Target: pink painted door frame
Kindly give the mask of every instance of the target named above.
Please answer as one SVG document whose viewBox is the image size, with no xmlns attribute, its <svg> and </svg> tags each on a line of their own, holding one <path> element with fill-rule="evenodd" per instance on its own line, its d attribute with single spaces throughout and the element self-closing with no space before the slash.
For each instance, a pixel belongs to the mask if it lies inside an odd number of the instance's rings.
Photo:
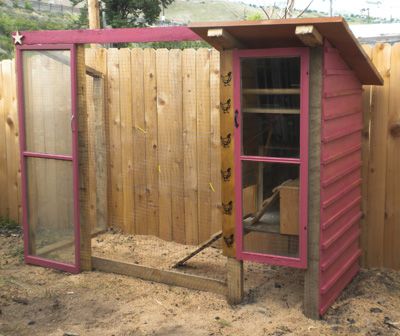
<svg viewBox="0 0 400 336">
<path fill-rule="evenodd" d="M 272 49 L 240 50 L 234 50 L 233 55 L 234 101 L 235 118 L 239 121 L 239 126 L 235 127 L 234 136 L 235 149 L 234 158 L 235 185 L 236 243 L 236 255 L 239 260 L 247 260 L 270 264 L 299 268 L 307 268 L 307 246 L 308 224 L 308 154 L 309 118 L 309 52 L 308 48 L 276 48 Z M 301 74 L 300 75 L 300 158 L 285 158 L 269 157 L 247 156 L 242 155 L 241 148 L 242 141 L 241 128 L 242 123 L 241 100 L 241 67 L 240 62 L 242 58 L 283 57 L 296 57 L 300 57 Z M 299 257 L 297 258 L 243 251 L 242 196 L 242 161 L 272 162 L 291 164 L 295 164 L 300 166 L 300 189 L 299 212 L 300 223 L 299 226 Z"/>
<path fill-rule="evenodd" d="M 16 47 L 17 94 L 18 104 L 20 151 L 22 190 L 23 227 L 24 239 L 24 255 L 26 263 L 57 269 L 72 273 L 78 273 L 80 270 L 80 225 L 79 202 L 78 147 L 77 101 L 76 67 L 76 48 L 74 44 L 54 44 L 48 45 L 42 44 L 33 46 L 25 45 Z M 24 51 L 39 51 L 42 50 L 50 51 L 55 50 L 70 50 L 71 106 L 72 155 L 62 155 L 54 153 L 49 154 L 37 152 L 27 151 L 26 144 L 25 113 L 24 97 L 23 54 Z M 35 158 L 39 158 L 43 160 L 49 159 L 67 161 L 72 162 L 73 176 L 73 205 L 74 213 L 73 217 L 74 223 L 74 244 L 75 260 L 73 264 L 61 262 L 29 254 L 29 238 L 28 205 L 26 157 Z"/>
</svg>

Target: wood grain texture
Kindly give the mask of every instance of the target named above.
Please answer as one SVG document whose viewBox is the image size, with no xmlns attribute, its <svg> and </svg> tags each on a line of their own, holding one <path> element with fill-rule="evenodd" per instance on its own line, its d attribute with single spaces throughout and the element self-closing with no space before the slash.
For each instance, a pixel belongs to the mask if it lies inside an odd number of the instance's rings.
<svg viewBox="0 0 400 336">
<path fill-rule="evenodd" d="M 109 225 L 125 229 L 123 215 L 123 191 L 122 168 L 121 135 L 120 94 L 119 96 L 120 88 L 119 53 L 118 49 L 109 49 L 107 59 L 107 92 L 108 94 L 107 105 L 109 129 L 109 135 L 110 145 L 109 143 L 110 153 L 109 161 L 110 167 L 110 183 L 108 192 L 110 201 L 109 214 Z"/>
<path fill-rule="evenodd" d="M 122 195 L 123 204 L 122 205 L 122 214 L 121 223 L 126 232 L 133 233 L 133 228 L 135 224 L 134 217 L 134 210 L 136 203 L 134 200 L 134 168 L 133 123 L 133 105 L 136 101 L 132 88 L 132 79 L 134 74 L 131 73 L 131 50 L 127 48 L 118 49 L 119 65 L 119 92 L 120 116 L 121 120 L 120 129 L 120 143 L 121 147 L 118 149 L 121 154 L 121 174 L 123 190 Z M 142 82 L 140 86 L 142 87 Z"/>
<path fill-rule="evenodd" d="M 185 49 L 182 54 L 183 100 L 183 138 L 184 164 L 184 198 L 185 220 L 185 239 L 187 244 L 197 244 L 199 240 L 198 213 L 198 191 L 197 168 L 197 117 L 196 94 L 197 89 L 196 74 L 196 50 L 192 49 Z"/>
<path fill-rule="evenodd" d="M 210 191 L 211 216 L 210 235 L 211 235 L 221 230 L 222 226 L 221 197 L 221 150 L 220 127 L 220 54 L 215 50 L 211 50 L 210 55 L 210 131 L 211 135 L 210 152 Z"/>
<path fill-rule="evenodd" d="M 173 150 L 171 146 L 171 109 L 170 96 L 171 94 L 169 72 L 169 53 L 167 49 L 157 49 L 156 54 L 157 80 L 157 96 L 158 128 L 158 146 L 159 150 L 158 154 L 159 164 L 158 163 L 159 174 L 159 237 L 165 240 L 172 240 L 172 219 L 171 182 L 170 157 Z"/>
<path fill-rule="evenodd" d="M 174 271 L 162 270 L 145 266 L 120 261 L 102 258 L 93 256 L 92 258 L 93 266 L 96 270 L 113 273 L 136 277 L 145 280 L 158 282 L 173 286 L 178 286 L 203 291 L 207 291 L 219 294 L 225 295 L 227 291 L 227 288 L 225 283 L 221 281 L 199 276 L 176 272 Z"/>
<path fill-rule="evenodd" d="M 91 271 L 91 232 L 89 206 L 89 184 L 89 167 L 90 163 L 88 153 L 88 145 L 89 141 L 87 113 L 86 106 L 86 80 L 85 57 L 84 45 L 79 45 L 76 50 L 77 64 L 77 72 L 76 76 L 77 80 L 77 102 L 78 124 L 78 154 L 79 176 L 79 200 L 80 222 L 80 231 L 81 235 L 80 240 L 80 266 L 83 271 Z"/>
<path fill-rule="evenodd" d="M 146 142 L 146 182 L 147 204 L 147 211 L 146 215 L 147 219 L 147 234 L 151 235 L 158 236 L 159 232 L 159 191 L 158 148 L 158 140 L 157 136 L 158 132 L 157 111 L 157 91 L 156 68 L 156 55 L 154 49 L 147 48 L 143 50 L 144 65 L 144 102 L 145 116 Z"/>
<path fill-rule="evenodd" d="M 370 142 L 371 110 L 372 86 L 363 86 L 363 119 L 362 142 L 362 207 L 363 217 L 361 221 L 361 245 L 363 246 L 362 263 L 364 265 L 366 264 L 368 249 L 366 249 L 368 237 L 368 227 L 367 223 L 368 211 L 368 182 L 369 160 Z M 363 49 L 370 59 L 372 57 L 372 47 L 369 45 L 363 45 Z"/>
<path fill-rule="evenodd" d="M 134 167 L 133 171 L 134 175 L 135 213 L 135 229 L 137 234 L 147 234 L 147 204 L 146 181 L 146 151 L 147 131 L 145 121 L 144 85 L 143 84 L 144 77 L 143 68 L 144 61 L 142 49 L 132 49 L 132 90 L 133 112 L 133 127 L 132 131 L 134 135 L 133 140 L 133 157 Z"/>
<path fill-rule="evenodd" d="M 319 319 L 319 297 L 320 275 L 319 265 L 320 259 L 320 187 L 321 137 L 322 99 L 323 61 L 323 52 L 322 48 L 314 48 L 310 50 L 310 63 L 311 61 L 309 87 L 310 92 L 309 111 L 309 162 L 308 203 L 308 265 L 305 273 L 304 292 L 304 300 L 303 309 L 306 316 L 313 319 Z"/>
<path fill-rule="evenodd" d="M 400 96 L 399 92 L 400 84 L 400 44 L 396 44 L 391 47 L 391 60 L 390 79 L 384 83 L 389 86 L 389 109 L 388 113 L 387 150 L 386 178 L 385 203 L 385 214 L 383 243 L 383 266 L 395 269 L 400 269 L 400 255 L 398 247 L 400 244 L 400 130 Z"/>
<path fill-rule="evenodd" d="M 221 197 L 222 207 L 229 207 L 229 203 L 233 206 L 230 212 L 223 209 L 222 229 L 223 235 L 223 254 L 230 257 L 235 257 L 236 251 L 236 245 L 234 237 L 235 233 L 235 206 L 234 197 L 235 193 L 234 182 L 234 146 L 235 146 L 233 138 L 234 130 L 234 112 L 233 108 L 234 104 L 233 97 L 233 78 L 229 84 L 220 79 L 220 100 L 221 104 L 226 104 L 229 100 L 230 104 L 230 109 L 225 114 L 221 109 L 220 114 L 220 131 L 221 137 L 227 138 L 230 134 L 231 140 L 229 146 L 221 146 L 221 170 L 226 170 L 231 167 L 232 174 L 229 181 L 223 181 L 221 186 L 222 190 Z M 220 53 L 220 68 L 221 78 L 226 78 L 233 73 L 233 66 L 232 51 L 224 51 Z M 233 243 L 229 246 L 227 242 L 233 236 Z"/>
<path fill-rule="evenodd" d="M 171 150 L 169 160 L 169 167 L 171 174 L 171 200 L 172 222 L 172 240 L 181 243 L 185 243 L 185 217 L 183 203 L 184 205 L 184 178 L 183 171 L 184 167 L 183 156 L 183 139 L 182 135 L 183 127 L 183 120 L 182 113 L 183 109 L 182 102 L 182 50 L 169 50 L 169 66 L 170 90 L 170 122 L 169 127 L 171 131 Z"/>
<path fill-rule="evenodd" d="M 0 169 L 0 185 L 3 190 L 7 184 L 8 175 L 7 164 L 6 136 L 6 114 L 5 103 L 4 90 L 0 90 L 0 162 L 1 160 Z M 8 193 L 2 192 L 0 195 L 0 216 L 8 216 Z M 0 81 L 3 88 L 5 82 L 5 78 L 3 74 L 3 67 L 7 66 L 3 60 L 0 64 Z"/>
<path fill-rule="evenodd" d="M 210 72 L 210 52 L 206 49 L 199 49 L 196 53 L 196 78 L 197 88 L 196 92 L 197 122 L 197 152 L 198 174 L 198 213 L 199 241 L 206 241 L 210 236 L 210 190 L 209 186 L 210 180 L 210 108 L 210 102 L 209 98 L 210 94 L 209 80 Z"/>
<path fill-rule="evenodd" d="M 228 298 L 228 302 L 231 304 L 238 304 L 242 302 L 244 293 L 244 288 L 243 265 L 243 261 L 236 260 L 235 258 L 227 257 L 227 276 Z"/>
<path fill-rule="evenodd" d="M 368 265 L 379 267 L 383 266 L 384 257 L 383 253 L 384 239 L 384 229 L 385 213 L 387 152 L 387 137 L 389 102 L 390 61 L 391 48 L 389 44 L 378 44 L 373 47 L 372 59 L 378 70 L 384 79 L 385 85 L 381 87 L 375 86 L 372 92 L 372 99 L 374 102 L 372 106 L 371 117 L 370 151 L 369 156 L 368 189 L 368 194 L 367 206 L 368 210 L 367 223 L 368 228 L 367 249 L 366 261 Z"/>
</svg>

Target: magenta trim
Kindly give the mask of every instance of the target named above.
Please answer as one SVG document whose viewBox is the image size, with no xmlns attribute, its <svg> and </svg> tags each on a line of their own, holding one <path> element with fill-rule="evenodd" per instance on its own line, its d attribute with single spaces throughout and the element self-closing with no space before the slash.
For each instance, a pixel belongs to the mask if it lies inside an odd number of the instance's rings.
<svg viewBox="0 0 400 336">
<path fill-rule="evenodd" d="M 76 52 L 76 47 L 72 44 L 63 44 L 61 45 L 54 45 L 16 46 L 16 61 L 17 83 L 18 112 L 19 124 L 20 153 L 21 171 L 21 182 L 23 223 L 24 245 L 24 258 L 26 263 L 31 264 L 58 269 L 66 272 L 77 273 L 80 271 L 80 237 L 79 214 L 79 195 L 77 149 L 77 131 L 72 135 L 72 156 L 31 152 L 26 150 L 25 107 L 23 81 L 23 51 L 34 50 L 70 50 L 71 54 L 71 87 L 72 101 L 71 116 L 75 116 L 76 112 Z M 74 213 L 75 255 L 75 264 L 73 265 L 35 256 L 29 255 L 29 234 L 28 211 L 27 188 L 26 161 L 26 157 L 33 157 L 47 159 L 65 160 L 72 161 L 73 165 Z M 76 118 L 73 118 L 74 128 L 77 129 Z"/>
<path fill-rule="evenodd" d="M 23 45 L 50 44 L 64 44 L 113 43 L 146 42 L 184 41 L 196 41 L 202 39 L 188 27 L 180 26 L 174 27 L 161 27 L 139 28 L 125 28 L 78 30 L 59 30 L 37 31 L 25 31 L 21 32 Z"/>
<path fill-rule="evenodd" d="M 308 110 L 309 94 L 309 52 L 308 48 L 277 48 L 275 49 L 239 50 L 233 50 L 234 104 L 235 111 L 238 111 L 239 122 L 241 125 L 241 98 L 240 91 L 241 87 L 240 72 L 240 59 L 250 57 L 300 57 L 301 61 L 300 100 L 300 158 L 279 158 L 248 156 L 241 156 L 241 131 L 240 127 L 234 129 L 234 141 L 236 145 L 234 149 L 235 193 L 236 249 L 236 257 L 241 260 L 247 260 L 277 265 L 286 266 L 297 268 L 307 268 L 307 237 L 308 215 L 308 141 L 309 126 L 308 123 L 309 114 Z M 300 164 L 300 199 L 299 216 L 300 220 L 299 237 L 299 258 L 294 258 L 249 252 L 243 250 L 242 202 L 242 201 L 242 161 L 275 162 L 279 163 Z"/>
<path fill-rule="evenodd" d="M 23 154 L 24 158 L 25 157 L 44 158 L 58 160 L 65 160 L 72 161 L 74 157 L 67 155 L 50 154 L 44 153 L 34 152 L 28 151 L 24 151 Z"/>
<path fill-rule="evenodd" d="M 73 265 L 66 263 L 56 261 L 47 259 L 40 257 L 28 255 L 25 259 L 26 263 L 40 266 L 50 268 L 54 268 L 63 271 L 75 274 L 79 273 L 79 269 L 78 269 Z"/>
</svg>

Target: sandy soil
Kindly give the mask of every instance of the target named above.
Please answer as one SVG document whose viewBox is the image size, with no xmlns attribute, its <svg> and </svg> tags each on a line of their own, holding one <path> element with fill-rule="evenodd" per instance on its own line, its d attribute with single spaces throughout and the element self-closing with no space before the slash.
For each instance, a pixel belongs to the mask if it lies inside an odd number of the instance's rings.
<svg viewBox="0 0 400 336">
<path fill-rule="evenodd" d="M 255 335 L 400 335 L 400 272 L 371 270 L 361 272 L 321 321 L 308 320 L 302 313 L 302 271 L 251 264 L 246 264 L 246 298 L 244 303 L 233 307 L 227 304 L 224 296 L 163 285 L 111 274 L 92 272 L 71 275 L 53 270 L 24 265 L 21 259 L 22 240 L 19 235 L 0 236 L 0 335 L 44 335 L 48 336 L 97 335 L 133 336 L 152 335 Z M 167 268 L 182 255 L 192 248 L 164 242 L 158 239 L 137 236 L 124 236 L 117 233 L 108 233 L 94 238 L 94 254 L 127 259 L 133 262 Z M 217 249 L 210 248 L 182 271 L 212 276 L 223 279 L 223 259 Z M 210 268 L 205 267 L 205 259 L 212 260 Z M 151 250 L 158 261 L 151 257 Z M 147 253 L 139 252 L 147 249 Z"/>
</svg>

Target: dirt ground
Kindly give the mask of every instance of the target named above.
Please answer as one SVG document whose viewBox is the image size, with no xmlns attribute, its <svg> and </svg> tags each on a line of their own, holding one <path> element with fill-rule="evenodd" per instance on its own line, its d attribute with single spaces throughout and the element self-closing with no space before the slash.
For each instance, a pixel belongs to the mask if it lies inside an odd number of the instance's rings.
<svg viewBox="0 0 400 336">
<path fill-rule="evenodd" d="M 154 335 L 252 335 L 400 335 L 400 272 L 372 270 L 363 270 L 342 295 L 321 321 L 312 321 L 302 315 L 303 282 L 302 271 L 254 264 L 245 264 L 246 287 L 245 303 L 233 307 L 228 304 L 223 296 L 143 281 L 123 276 L 96 272 L 90 272 L 73 275 L 53 270 L 25 265 L 22 260 L 22 237 L 17 234 L 0 235 L 0 335 L 44 335 L 48 336 L 99 335 L 131 336 Z M 109 232 L 93 239 L 93 253 L 146 265 L 151 265 L 166 269 L 181 256 L 186 254 L 191 248 L 172 243 L 166 243 L 156 238 L 122 235 L 117 232 Z M 218 249 L 209 248 L 182 271 L 224 279 L 224 260 Z"/>
</svg>

